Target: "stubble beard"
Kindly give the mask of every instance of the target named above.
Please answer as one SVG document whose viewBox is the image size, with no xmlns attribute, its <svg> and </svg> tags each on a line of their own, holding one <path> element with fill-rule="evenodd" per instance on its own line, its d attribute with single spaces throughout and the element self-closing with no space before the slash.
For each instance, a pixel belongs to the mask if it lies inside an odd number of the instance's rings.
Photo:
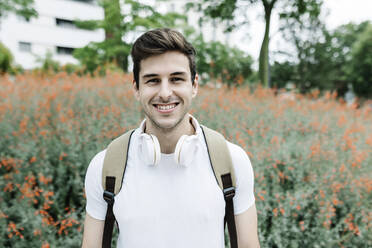
<svg viewBox="0 0 372 248">
<path fill-rule="evenodd" d="M 143 108 L 146 118 L 151 122 L 153 126 L 161 132 L 163 133 L 167 133 L 171 132 L 176 129 L 179 125 L 185 118 L 185 117 L 191 108 L 191 105 L 190 107 L 185 109 L 185 110 L 181 115 L 181 117 L 177 120 L 175 124 L 169 127 L 165 127 L 155 120 L 146 108 Z"/>
</svg>

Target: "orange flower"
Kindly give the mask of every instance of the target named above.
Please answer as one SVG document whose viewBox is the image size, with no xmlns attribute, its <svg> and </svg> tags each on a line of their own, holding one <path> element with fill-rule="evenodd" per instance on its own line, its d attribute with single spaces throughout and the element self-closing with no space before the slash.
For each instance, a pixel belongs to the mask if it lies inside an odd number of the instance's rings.
<svg viewBox="0 0 372 248">
<path fill-rule="evenodd" d="M 39 181 L 44 184 L 46 185 L 53 180 L 51 178 L 47 178 L 42 174 L 40 172 L 39 177 Z"/>
<path fill-rule="evenodd" d="M 9 192 L 13 191 L 13 183 L 9 182 L 10 183 L 7 183 L 3 190 L 5 192 Z"/>
<path fill-rule="evenodd" d="M 0 212 L 0 219 L 3 218 L 8 218 L 8 216 L 1 211 Z"/>
<path fill-rule="evenodd" d="M 278 209 L 276 208 L 274 208 L 273 211 L 275 218 L 278 214 Z"/>
<path fill-rule="evenodd" d="M 32 156 L 34 157 L 30 157 L 32 158 L 28 161 L 31 163 L 37 162 L 36 161 L 36 157 Z"/>
<path fill-rule="evenodd" d="M 33 234 L 35 235 L 33 236 L 37 236 L 41 235 L 41 230 L 40 229 L 36 229 L 37 230 L 34 230 Z"/>
<path fill-rule="evenodd" d="M 43 243 L 41 248 L 50 248 L 50 247 L 49 243 Z"/>
<path fill-rule="evenodd" d="M 323 222 L 323 226 L 327 229 L 329 229 L 330 226 L 332 222 L 330 221 L 332 220 L 327 220 Z"/>
<path fill-rule="evenodd" d="M 342 173 L 344 172 L 346 168 L 344 164 L 342 164 L 339 170 L 341 174 Z"/>
<path fill-rule="evenodd" d="M 60 157 L 59 155 L 59 160 L 62 161 L 65 156 L 66 158 L 67 154 L 63 152 L 64 153 L 61 153 Z"/>
<path fill-rule="evenodd" d="M 299 222 L 301 231 L 304 231 L 305 229 L 304 225 L 304 221 L 301 221 Z"/>
<path fill-rule="evenodd" d="M 273 144 L 279 144 L 279 140 L 278 136 L 274 136 L 271 140 L 270 143 Z"/>
</svg>

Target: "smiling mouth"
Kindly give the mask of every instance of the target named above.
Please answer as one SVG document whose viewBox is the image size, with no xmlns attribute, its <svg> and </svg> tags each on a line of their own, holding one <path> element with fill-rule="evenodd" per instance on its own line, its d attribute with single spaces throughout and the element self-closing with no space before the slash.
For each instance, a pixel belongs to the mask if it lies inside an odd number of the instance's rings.
<svg viewBox="0 0 372 248">
<path fill-rule="evenodd" d="M 153 105 L 158 111 L 163 112 L 170 112 L 180 103 L 171 103 L 169 104 L 153 104 Z"/>
</svg>

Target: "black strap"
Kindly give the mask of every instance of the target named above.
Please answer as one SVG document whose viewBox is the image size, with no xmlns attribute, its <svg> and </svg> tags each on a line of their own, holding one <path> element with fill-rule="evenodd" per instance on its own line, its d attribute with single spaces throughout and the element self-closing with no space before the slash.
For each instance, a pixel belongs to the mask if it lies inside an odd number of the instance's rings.
<svg viewBox="0 0 372 248">
<path fill-rule="evenodd" d="M 225 201 L 226 207 L 225 205 L 225 210 L 224 227 L 225 227 L 227 223 L 230 240 L 230 247 L 233 248 L 238 248 L 237 239 L 237 235 L 235 223 L 234 213 L 233 198 L 235 194 L 235 187 L 233 187 L 232 183 L 231 174 L 229 173 L 227 174 L 221 175 L 221 177 L 223 185 L 223 190 Z"/>
<path fill-rule="evenodd" d="M 111 244 L 113 229 L 115 221 L 115 217 L 113 213 L 114 196 L 115 196 L 114 192 L 115 184 L 115 177 L 111 177 L 110 176 L 106 177 L 106 192 L 105 190 L 103 196 L 104 200 L 108 203 L 107 210 L 105 220 L 103 236 L 102 247 L 105 248 L 111 248 Z"/>
</svg>

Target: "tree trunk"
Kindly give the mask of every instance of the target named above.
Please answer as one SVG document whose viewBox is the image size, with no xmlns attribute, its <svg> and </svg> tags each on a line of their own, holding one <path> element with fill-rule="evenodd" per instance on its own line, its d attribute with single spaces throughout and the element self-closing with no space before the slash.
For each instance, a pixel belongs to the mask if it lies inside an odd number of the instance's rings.
<svg viewBox="0 0 372 248">
<path fill-rule="evenodd" d="M 104 15 L 105 23 L 104 27 L 105 35 L 105 40 L 112 39 L 114 38 L 115 34 L 115 29 L 120 28 L 121 18 L 120 20 L 121 15 L 120 10 L 120 4 L 119 0 L 103 0 L 102 2 L 104 10 Z"/>
<path fill-rule="evenodd" d="M 269 52 L 269 37 L 270 27 L 271 13 L 276 0 L 272 0 L 272 2 L 268 3 L 267 1 L 263 1 L 264 8 L 265 12 L 265 32 L 263 41 L 261 47 L 259 58 L 259 75 L 261 82 L 261 84 L 265 87 L 267 87 L 269 82 L 269 60 L 268 56 Z"/>
<path fill-rule="evenodd" d="M 122 36 L 122 32 L 121 23 L 123 19 L 121 12 L 120 0 L 103 0 L 102 2 L 104 10 L 105 20 L 104 24 L 105 38 L 105 42 L 109 45 L 111 49 L 120 48 L 123 46 Z M 107 58 L 108 62 L 114 63 L 123 70 L 126 71 L 128 70 L 128 59 L 126 55 L 121 52 L 117 52 L 114 54 L 109 54 Z"/>
</svg>

